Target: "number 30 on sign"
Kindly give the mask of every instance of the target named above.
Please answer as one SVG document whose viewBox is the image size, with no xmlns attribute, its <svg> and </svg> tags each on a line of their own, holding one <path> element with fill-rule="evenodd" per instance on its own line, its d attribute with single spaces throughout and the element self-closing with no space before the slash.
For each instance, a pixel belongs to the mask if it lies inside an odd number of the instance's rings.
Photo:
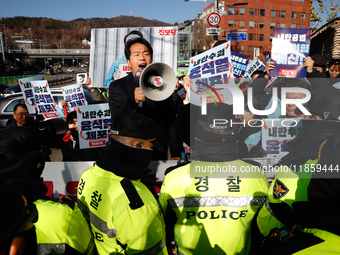
<svg viewBox="0 0 340 255">
<path fill-rule="evenodd" d="M 221 16 L 217 13 L 212 13 L 207 17 L 207 21 L 210 26 L 214 27 L 219 25 L 221 21 Z"/>
</svg>

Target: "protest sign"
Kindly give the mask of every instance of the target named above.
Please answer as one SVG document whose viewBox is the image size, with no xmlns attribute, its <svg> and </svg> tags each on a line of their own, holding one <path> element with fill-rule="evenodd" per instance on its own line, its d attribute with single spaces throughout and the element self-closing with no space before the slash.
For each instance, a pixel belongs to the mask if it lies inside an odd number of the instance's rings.
<svg viewBox="0 0 340 255">
<path fill-rule="evenodd" d="M 258 58 L 256 57 L 249 63 L 245 72 L 245 77 L 247 77 L 251 78 L 252 74 L 257 70 L 264 71 L 265 73 L 265 66 L 262 61 Z"/>
<path fill-rule="evenodd" d="M 189 98 L 191 103 L 195 105 L 201 105 L 202 100 L 208 103 L 212 102 L 231 103 L 232 97 L 231 92 L 222 85 L 229 84 L 235 86 L 230 54 L 230 41 L 220 45 L 202 53 L 190 59 L 189 71 L 190 77 L 192 81 L 189 92 Z"/>
<path fill-rule="evenodd" d="M 124 37 L 132 31 L 137 30 L 142 33 L 144 39 L 148 41 L 153 49 L 153 62 L 160 62 L 168 64 L 174 70 L 176 70 L 177 64 L 177 56 L 178 26 L 173 26 L 171 27 L 140 27 L 118 28 L 94 29 L 91 30 L 91 39 L 90 60 L 89 75 L 92 80 L 92 87 L 109 87 L 110 83 L 115 79 L 122 78 L 130 72 L 130 69 L 127 64 L 124 51 Z"/>
<path fill-rule="evenodd" d="M 31 81 L 31 83 L 33 90 L 35 101 L 38 111 L 39 114 L 43 115 L 44 119 L 46 120 L 60 117 L 64 117 L 64 115 L 59 108 L 54 100 L 52 95 L 47 81 Z"/>
<path fill-rule="evenodd" d="M 289 77 L 302 78 L 306 77 L 307 69 L 303 67 L 304 59 L 309 56 L 311 29 L 280 28 L 275 28 L 273 32 L 272 46 L 271 57 L 274 62 L 275 67 L 270 73 L 270 77 Z"/>
<path fill-rule="evenodd" d="M 261 119 L 264 123 L 262 126 L 262 147 L 267 153 L 267 157 L 282 157 L 289 153 L 282 147 L 287 143 L 292 140 L 299 135 L 302 131 L 302 123 L 300 118 L 291 118 L 287 119 Z"/>
<path fill-rule="evenodd" d="M 110 113 L 109 104 L 105 103 L 106 104 L 85 105 L 78 107 L 77 112 L 78 127 L 79 139 L 79 145 L 80 149 L 101 147 L 105 146 L 109 136 L 110 132 L 109 128 L 112 123 Z"/>
<path fill-rule="evenodd" d="M 78 83 L 77 84 L 65 86 L 61 87 L 64 99 L 67 103 L 68 107 L 73 111 L 77 109 L 76 108 L 82 105 L 87 105 L 87 102 L 84 93 L 83 89 L 82 84 Z"/>
<path fill-rule="evenodd" d="M 31 81 L 44 80 L 44 75 L 39 75 L 31 77 L 20 79 L 19 78 L 19 83 L 24 99 L 26 105 L 29 113 L 32 114 L 34 114 L 35 113 L 36 105 L 33 93 L 32 84 L 31 86 Z"/>
<path fill-rule="evenodd" d="M 233 73 L 235 77 L 241 77 L 245 72 L 246 71 L 249 60 L 250 57 L 246 55 L 236 52 L 231 51 L 231 61 L 233 69 Z"/>
</svg>

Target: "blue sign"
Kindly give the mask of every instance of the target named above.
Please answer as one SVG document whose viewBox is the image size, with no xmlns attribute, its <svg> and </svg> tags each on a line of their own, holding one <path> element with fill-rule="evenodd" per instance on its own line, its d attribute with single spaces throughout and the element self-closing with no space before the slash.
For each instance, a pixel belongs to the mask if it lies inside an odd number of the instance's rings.
<svg viewBox="0 0 340 255">
<path fill-rule="evenodd" d="M 302 78 L 306 77 L 307 72 L 307 68 L 303 68 L 304 59 L 309 56 L 310 45 L 311 29 L 280 28 L 275 28 L 273 31 L 272 48 L 271 53 L 271 57 L 274 62 L 275 68 L 270 71 L 270 77 L 285 77 Z"/>
<path fill-rule="evenodd" d="M 245 74 L 250 57 L 237 52 L 231 51 L 231 61 L 233 69 L 233 73 L 235 77 L 240 77 Z"/>
<path fill-rule="evenodd" d="M 231 33 L 227 34 L 227 41 L 247 41 L 247 33 L 245 32 L 241 32 L 243 33 Z"/>
</svg>

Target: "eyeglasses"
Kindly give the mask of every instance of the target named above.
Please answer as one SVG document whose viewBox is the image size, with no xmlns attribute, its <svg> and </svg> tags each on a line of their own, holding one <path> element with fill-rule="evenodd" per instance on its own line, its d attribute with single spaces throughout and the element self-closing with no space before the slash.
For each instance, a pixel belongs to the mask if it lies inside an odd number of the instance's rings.
<svg viewBox="0 0 340 255">
<path fill-rule="evenodd" d="M 29 114 L 29 112 L 24 112 L 26 113 L 14 113 L 20 117 L 24 116 L 22 115 L 28 116 Z"/>
</svg>

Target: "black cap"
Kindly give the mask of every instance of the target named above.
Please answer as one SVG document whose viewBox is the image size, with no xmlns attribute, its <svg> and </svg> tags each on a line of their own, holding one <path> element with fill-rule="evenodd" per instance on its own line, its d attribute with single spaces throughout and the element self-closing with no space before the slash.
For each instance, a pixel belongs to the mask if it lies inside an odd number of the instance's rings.
<svg viewBox="0 0 340 255">
<path fill-rule="evenodd" d="M 340 120 L 340 90 L 333 88 L 322 88 L 318 89 L 311 90 L 311 99 L 307 104 L 307 108 L 309 112 L 315 115 L 319 115 L 322 119 L 327 120 Z M 302 114 L 301 110 L 297 107 L 294 112 L 294 113 L 298 115 Z"/>
<path fill-rule="evenodd" d="M 110 132 L 113 135 L 124 136 L 126 137 L 137 138 L 145 140 L 155 140 L 154 122 L 153 119 L 147 117 L 137 113 L 133 112 L 124 112 L 116 115 L 113 119 Z M 154 146 L 159 150 L 163 150 L 162 146 L 156 141 L 153 141 Z"/>
<path fill-rule="evenodd" d="M 326 57 L 319 54 L 316 54 L 311 57 L 314 62 L 314 66 L 321 67 L 325 68 L 327 66 L 328 60 Z"/>
<path fill-rule="evenodd" d="M 42 147 L 39 142 L 37 131 L 30 127 L 12 126 L 0 130 L 0 176 L 7 180 L 11 179 L 30 178 L 39 179 L 44 168 L 45 162 L 43 154 L 40 152 Z"/>
<path fill-rule="evenodd" d="M 238 139 L 238 132 L 235 128 L 233 131 L 230 127 L 231 125 L 230 121 L 234 118 L 233 113 L 233 107 L 230 105 L 222 103 L 223 104 L 217 103 L 216 106 L 213 102 L 207 105 L 207 115 L 201 115 L 201 109 L 199 109 L 197 118 L 197 122 L 195 128 L 195 137 L 200 140 L 205 142 L 214 143 L 235 143 Z M 213 124 L 215 119 L 215 125 Z"/>
<path fill-rule="evenodd" d="M 123 112 L 125 113 L 120 113 L 116 115 L 113 119 L 110 134 L 122 136 L 142 139 L 146 140 L 155 139 L 154 128 L 154 121 L 149 118 L 134 112 Z"/>
</svg>

